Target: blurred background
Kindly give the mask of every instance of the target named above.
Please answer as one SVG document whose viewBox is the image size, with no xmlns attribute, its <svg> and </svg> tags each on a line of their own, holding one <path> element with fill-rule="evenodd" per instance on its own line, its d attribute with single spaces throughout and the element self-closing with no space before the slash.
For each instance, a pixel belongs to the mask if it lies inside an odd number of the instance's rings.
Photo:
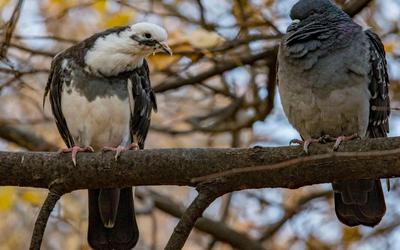
<svg viewBox="0 0 400 250">
<path fill-rule="evenodd" d="M 16 15 L 17 0 L 0 0 L 1 55 L 7 58 L 0 63 L 0 151 L 54 151 L 64 146 L 56 128 L 48 105 L 42 110 L 42 98 L 52 57 L 58 52 L 87 37 L 106 28 L 143 21 L 158 23 L 168 29 L 170 45 L 174 51 L 173 57 L 158 55 L 149 57 L 152 83 L 157 93 L 159 112 L 153 116 L 152 126 L 146 148 L 195 147 L 250 147 L 255 145 L 272 146 L 287 145 L 290 139 L 300 138 L 284 117 L 276 89 L 275 76 L 277 45 L 290 20 L 287 14 L 296 0 L 123 0 L 93 1 L 65 0 L 26 0 L 19 12 L 19 20 L 9 41 L 10 18 Z M 262 246 L 266 249 L 400 249 L 400 189 L 392 179 L 392 190 L 386 194 L 387 213 L 380 225 L 372 229 L 364 227 L 350 228 L 342 226 L 335 217 L 329 184 L 309 186 L 295 190 L 277 189 L 248 190 L 227 195 L 219 199 L 209 208 L 197 229 L 192 232 L 184 249 L 237 249 L 236 240 Z M 141 235 L 137 249 L 163 249 L 183 209 L 194 197 L 195 191 L 188 187 L 138 187 L 136 200 Z M 363 27 L 370 28 L 381 36 L 386 48 L 391 80 L 392 107 L 397 107 L 400 99 L 400 0 L 337 0 Z M 27 249 L 36 216 L 47 190 L 9 187 L 0 187 L 0 249 Z M 89 249 L 86 241 L 87 219 L 87 191 L 77 191 L 63 197 L 50 218 L 43 243 L 43 249 Z M 399 111 L 393 111 L 391 122 L 391 136 L 400 135 Z"/>
</svg>

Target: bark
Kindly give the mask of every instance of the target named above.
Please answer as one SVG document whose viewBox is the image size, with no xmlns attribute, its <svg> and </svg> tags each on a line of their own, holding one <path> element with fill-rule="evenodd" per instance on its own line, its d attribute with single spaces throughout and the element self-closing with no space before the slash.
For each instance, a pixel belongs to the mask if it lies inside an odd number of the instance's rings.
<svg viewBox="0 0 400 250">
<path fill-rule="evenodd" d="M 362 11 L 368 4 L 372 2 L 372 0 L 353 0 L 351 1 L 350 1 L 345 5 L 343 10 L 347 13 L 352 17 L 353 17 Z"/>
<path fill-rule="evenodd" d="M 297 188 L 303 186 L 340 180 L 395 177 L 400 176 L 400 137 L 362 140 L 345 143 L 339 149 L 348 153 L 332 153 L 331 145 L 312 145 L 310 150 L 311 156 L 304 157 L 301 147 L 287 147 L 244 149 L 155 149 L 124 153 L 117 163 L 114 159 L 112 153 L 79 153 L 78 158 L 78 165 L 74 168 L 69 154 L 21 152 L 0 152 L 0 186 L 18 186 L 48 188 L 59 188 L 67 192 L 79 189 L 149 185 L 174 185 L 197 186 L 200 180 L 205 180 L 216 187 L 221 195 L 228 192 L 245 189 L 270 187 Z"/>
<path fill-rule="evenodd" d="M 303 156 L 302 147 L 286 147 L 242 149 L 157 149 L 126 152 L 115 162 L 113 153 L 81 153 L 78 157 L 78 165 L 74 167 L 69 154 L 35 152 L 0 152 L 0 186 L 18 186 L 47 188 L 51 191 L 39 214 L 32 238 L 31 249 L 39 249 L 48 217 L 60 195 L 73 190 L 146 185 L 179 185 L 194 186 L 198 188 L 200 194 L 183 214 L 165 249 L 178 249 L 182 248 L 196 222 L 212 201 L 226 193 L 243 189 L 273 187 L 295 188 L 307 185 L 330 182 L 339 180 L 384 178 L 400 176 L 400 137 L 351 141 L 343 144 L 340 149 L 347 152 L 332 152 L 332 145 L 311 145 L 310 156 Z"/>
</svg>

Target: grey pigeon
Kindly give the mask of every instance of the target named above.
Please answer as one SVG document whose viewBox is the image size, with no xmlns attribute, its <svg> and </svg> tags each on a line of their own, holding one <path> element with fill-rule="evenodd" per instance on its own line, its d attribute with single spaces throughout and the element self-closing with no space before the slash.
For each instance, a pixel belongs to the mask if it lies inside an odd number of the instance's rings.
<svg viewBox="0 0 400 250">
<path fill-rule="evenodd" d="M 390 106 L 388 92 L 389 82 L 388 78 L 384 47 L 378 36 L 369 30 L 365 31 L 337 6 L 329 0 L 300 0 L 293 7 L 290 14 L 292 22 L 281 42 L 278 57 L 278 72 L 279 88 L 283 107 L 289 121 L 298 131 L 303 139 L 303 143 L 306 151 L 309 144 L 315 142 L 320 142 L 327 138 L 336 138 L 335 149 L 339 146 L 340 142 L 358 136 L 362 138 L 386 137 L 389 130 L 388 118 L 390 114 Z M 380 180 L 335 181 L 333 185 L 336 214 L 340 221 L 349 226 L 365 225 L 371 227 L 377 225 L 381 220 L 385 213 L 386 208 Z"/>
<path fill-rule="evenodd" d="M 150 122 L 151 112 L 157 108 L 155 96 L 151 87 L 149 75 L 149 70 L 145 57 L 156 52 L 172 53 L 166 42 L 167 34 L 164 29 L 154 24 L 146 23 L 139 23 L 131 26 L 117 27 L 96 34 L 58 54 L 52 61 L 51 70 L 45 91 L 44 100 L 48 94 L 58 130 L 68 148 L 65 152 L 72 152 L 72 160 L 75 166 L 78 152 L 104 149 L 116 152 L 115 156 L 116 160 L 122 152 L 129 149 L 143 149 Z M 89 190 L 89 218 L 88 239 L 90 246 L 96 249 L 130 249 L 134 247 L 138 239 L 139 233 L 135 218 L 132 187 L 126 187 L 121 189 L 103 189 Z"/>
</svg>

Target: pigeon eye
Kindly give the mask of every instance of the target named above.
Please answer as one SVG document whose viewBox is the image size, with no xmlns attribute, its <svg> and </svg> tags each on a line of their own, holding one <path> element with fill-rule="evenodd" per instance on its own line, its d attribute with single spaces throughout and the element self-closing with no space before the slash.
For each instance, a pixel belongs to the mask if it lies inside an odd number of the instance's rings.
<svg viewBox="0 0 400 250">
<path fill-rule="evenodd" d="M 152 38 L 152 35 L 150 33 L 146 33 L 145 32 L 144 37 L 148 39 Z"/>
</svg>

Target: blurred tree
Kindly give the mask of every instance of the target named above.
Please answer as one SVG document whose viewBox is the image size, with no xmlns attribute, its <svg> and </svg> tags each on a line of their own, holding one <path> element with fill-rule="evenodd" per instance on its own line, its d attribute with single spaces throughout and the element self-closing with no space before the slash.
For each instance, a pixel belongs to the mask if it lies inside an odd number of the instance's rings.
<svg viewBox="0 0 400 250">
<path fill-rule="evenodd" d="M 147 147 L 157 148 L 172 147 L 246 147 L 258 144 L 269 145 L 283 145 L 296 135 L 283 117 L 276 93 L 275 74 L 277 45 L 289 22 L 288 11 L 295 0 L 149 0 L 101 0 L 97 1 L 57 0 L 28 0 L 21 6 L 17 0 L 0 0 L 0 33 L 2 41 L 0 55 L 3 59 L 0 66 L 0 150 L 53 150 L 63 146 L 50 115 L 49 106 L 42 110 L 41 101 L 51 59 L 57 52 L 96 32 L 109 27 L 128 24 L 144 20 L 159 23 L 169 31 L 169 42 L 175 54 L 171 57 L 160 55 L 150 57 L 153 85 L 157 91 L 160 110 L 154 117 Z M 268 249 L 396 249 L 400 247 L 397 240 L 400 211 L 397 202 L 399 194 L 395 187 L 388 197 L 388 213 L 382 223 L 375 229 L 358 228 L 350 229 L 339 224 L 333 212 L 328 185 L 322 185 L 292 190 L 255 190 L 240 192 L 218 200 L 207 210 L 206 215 L 186 244 L 186 249 L 231 249 L 234 241 L 221 235 L 225 231 L 243 240 L 259 244 Z M 137 196 L 143 201 L 139 221 L 141 230 L 140 249 L 163 249 L 176 220 L 171 218 L 181 215 L 181 206 L 193 198 L 193 190 L 181 187 L 139 189 Z M 400 3 L 395 0 L 340 0 L 346 11 L 365 27 L 370 27 L 382 37 L 388 54 L 394 103 L 399 99 L 400 27 Z M 27 249 L 34 218 L 43 199 L 43 193 L 36 190 L 1 187 L 0 194 L 0 249 Z M 42 249 L 88 249 L 86 241 L 86 196 L 78 191 L 64 197 L 51 217 Z M 398 117 L 394 113 L 393 124 L 397 124 Z"/>
</svg>

